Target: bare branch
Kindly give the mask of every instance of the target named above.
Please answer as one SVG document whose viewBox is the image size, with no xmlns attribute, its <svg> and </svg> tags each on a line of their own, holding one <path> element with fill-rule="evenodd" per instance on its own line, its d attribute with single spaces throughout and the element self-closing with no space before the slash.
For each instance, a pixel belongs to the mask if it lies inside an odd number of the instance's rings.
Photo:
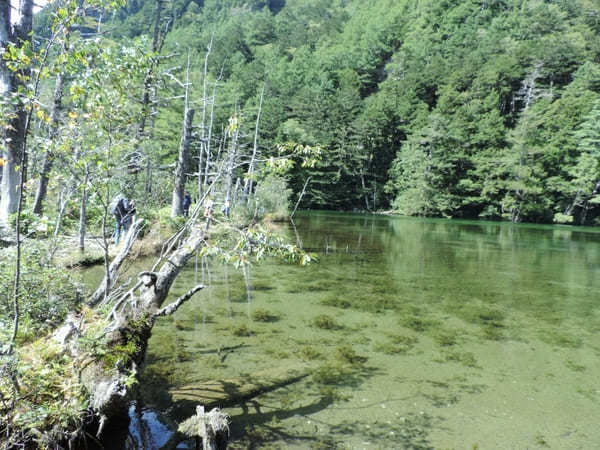
<svg viewBox="0 0 600 450">
<path fill-rule="evenodd" d="M 177 310 L 182 304 L 188 300 L 197 292 L 201 290 L 206 286 L 203 285 L 197 285 L 175 301 L 171 303 L 154 314 L 153 313 L 153 318 L 157 318 L 157 317 L 170 315 L 177 311 Z"/>
</svg>

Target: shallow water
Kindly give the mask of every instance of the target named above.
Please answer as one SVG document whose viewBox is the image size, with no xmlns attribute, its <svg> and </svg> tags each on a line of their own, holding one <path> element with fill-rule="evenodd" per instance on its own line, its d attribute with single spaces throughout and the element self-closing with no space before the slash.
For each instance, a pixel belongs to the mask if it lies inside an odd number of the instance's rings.
<svg viewBox="0 0 600 450">
<path fill-rule="evenodd" d="M 163 423 L 179 421 L 191 412 L 169 396 L 168 390 L 190 384 L 270 373 L 309 374 L 303 379 L 224 409 L 231 415 L 231 448 L 444 448 L 519 449 L 532 448 L 583 449 L 600 447 L 600 384 L 599 380 L 600 330 L 600 233 L 584 229 L 324 213 L 306 213 L 296 218 L 297 231 L 304 247 L 318 256 L 318 261 L 305 268 L 266 260 L 244 271 L 196 260 L 180 275 L 171 295 L 176 298 L 200 280 L 208 285 L 173 316 L 157 322 L 151 339 L 142 384 L 145 413 L 157 424 L 159 419 L 148 411 L 160 411 Z M 167 437 L 161 424 L 151 439 L 162 443 Z M 286 230 L 290 240 L 297 240 L 293 230 Z"/>
</svg>

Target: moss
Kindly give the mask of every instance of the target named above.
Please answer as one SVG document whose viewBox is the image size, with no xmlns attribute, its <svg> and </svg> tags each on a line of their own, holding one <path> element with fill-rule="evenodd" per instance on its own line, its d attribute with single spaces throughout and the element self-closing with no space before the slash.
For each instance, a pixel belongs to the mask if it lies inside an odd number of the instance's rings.
<svg viewBox="0 0 600 450">
<path fill-rule="evenodd" d="M 147 317 L 143 317 L 136 319 L 131 319 L 128 323 L 126 327 L 116 331 L 112 341 L 107 342 L 105 346 L 96 347 L 96 355 L 107 369 L 117 367 L 121 369 L 130 367 L 131 364 L 138 361 L 144 353 L 147 340 L 151 327 Z"/>
</svg>

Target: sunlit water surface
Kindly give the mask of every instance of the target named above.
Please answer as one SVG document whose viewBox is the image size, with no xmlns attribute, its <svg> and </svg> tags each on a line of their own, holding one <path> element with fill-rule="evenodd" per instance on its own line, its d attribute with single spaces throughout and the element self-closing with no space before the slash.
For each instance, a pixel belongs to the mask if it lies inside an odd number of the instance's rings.
<svg viewBox="0 0 600 450">
<path fill-rule="evenodd" d="M 193 412 L 171 397 L 168 390 L 215 380 L 251 378 L 259 382 L 262 375 L 307 374 L 305 378 L 250 399 L 224 405 L 231 418 L 231 448 L 390 448 L 523 449 L 528 448 L 587 449 L 600 447 L 600 339 L 600 309 L 597 296 L 600 288 L 600 234 L 594 230 L 324 213 L 306 213 L 296 218 L 297 233 L 284 225 L 286 236 L 317 256 L 319 261 L 303 268 L 274 261 L 261 261 L 246 272 L 196 259 L 179 278 L 170 297 L 175 298 L 200 281 L 208 285 L 173 316 L 159 321 L 151 338 L 142 386 L 144 410 L 148 446 L 159 448 L 170 434 L 161 423 L 175 423 Z"/>
</svg>

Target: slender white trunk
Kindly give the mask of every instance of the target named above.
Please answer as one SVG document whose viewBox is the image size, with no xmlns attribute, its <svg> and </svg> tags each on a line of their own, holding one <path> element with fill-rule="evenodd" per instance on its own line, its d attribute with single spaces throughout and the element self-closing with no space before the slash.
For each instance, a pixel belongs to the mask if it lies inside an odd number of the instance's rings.
<svg viewBox="0 0 600 450">
<path fill-rule="evenodd" d="M 206 141 L 206 159 L 204 169 L 203 183 L 202 188 L 202 193 L 208 184 L 209 173 L 209 169 L 211 164 L 212 152 L 211 148 L 212 138 L 212 134 L 214 119 L 214 109 L 217 90 L 217 85 L 220 80 L 222 76 L 222 69 L 221 73 L 213 85 L 213 91 L 211 100 L 210 123 L 209 121 L 208 135 Z"/>
<path fill-rule="evenodd" d="M 186 75 L 185 94 L 185 99 L 184 118 L 182 128 L 182 133 L 177 164 L 176 167 L 172 200 L 171 217 L 183 216 L 183 202 L 187 170 L 187 163 L 189 156 L 189 150 L 191 139 L 193 118 L 195 110 L 189 107 L 189 79 L 190 59 L 188 54 L 188 58 Z"/>
<path fill-rule="evenodd" d="M 233 199 L 232 195 L 233 185 L 233 173 L 235 162 L 236 155 L 237 151 L 237 145 L 239 134 L 239 124 L 235 130 L 233 138 L 231 139 L 231 143 L 227 161 L 226 172 L 226 202 L 227 200 L 232 208 L 233 206 Z"/>
<path fill-rule="evenodd" d="M 251 193 L 253 184 L 254 167 L 258 149 L 258 135 L 259 125 L 262 108 L 265 87 L 264 83 L 263 85 L 260 97 L 255 128 L 253 150 L 248 170 L 246 179 L 244 184 L 243 199 L 247 199 Z"/>
<path fill-rule="evenodd" d="M 87 196 L 87 184 L 89 180 L 89 168 L 86 164 L 85 175 L 82 189 L 82 193 L 80 207 L 79 233 L 79 249 L 83 252 L 85 248 L 86 222 Z"/>
<path fill-rule="evenodd" d="M 39 181 L 34 202 L 33 212 L 38 215 L 42 214 L 43 208 L 43 203 L 46 197 L 49 173 L 52 167 L 53 159 L 52 151 L 49 147 L 45 152 Z M 62 99 L 64 83 L 64 75 L 62 71 L 57 76 L 54 96 L 54 100 L 50 116 L 50 122 L 49 139 L 52 146 L 58 135 L 59 122 L 59 116 L 62 104 Z"/>
<path fill-rule="evenodd" d="M 7 224 L 10 214 L 16 213 L 19 205 L 21 173 L 24 163 L 24 152 L 26 145 L 26 129 L 28 125 L 27 113 L 22 103 L 16 104 L 14 117 L 10 122 L 9 127 L 3 133 L 6 161 L 3 167 L 3 174 L 0 189 L 0 223 Z M 33 0 L 22 0 L 19 5 L 18 16 L 18 21 L 11 30 L 11 7 L 10 0 L 0 0 L 0 53 L 4 53 L 8 45 L 15 44 L 19 46 L 26 42 L 31 42 L 32 21 L 33 13 Z M 0 61 L 0 94 L 4 99 L 17 94 L 19 86 L 22 82 L 8 69 L 4 61 Z M 20 74 L 27 77 L 31 72 L 27 69 Z"/>
<path fill-rule="evenodd" d="M 206 53 L 204 62 L 203 79 L 203 95 L 202 99 L 203 101 L 201 125 L 201 147 L 200 154 L 198 157 L 198 192 L 200 197 L 202 194 L 204 183 L 203 176 L 206 171 L 205 168 L 209 165 L 206 137 L 206 118 L 207 102 L 208 100 L 206 95 L 207 89 L 207 83 L 208 61 L 211 51 L 213 42 L 213 38 L 211 35 L 211 40 Z"/>
</svg>

